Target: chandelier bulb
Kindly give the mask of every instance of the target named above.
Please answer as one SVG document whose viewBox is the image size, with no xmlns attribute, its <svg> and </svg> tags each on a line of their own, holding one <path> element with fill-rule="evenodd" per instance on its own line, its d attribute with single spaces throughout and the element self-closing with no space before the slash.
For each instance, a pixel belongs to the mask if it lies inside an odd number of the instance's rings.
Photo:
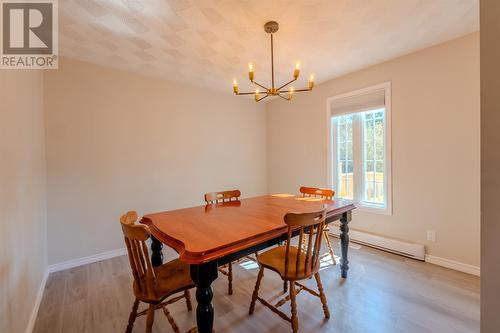
<svg viewBox="0 0 500 333">
<path fill-rule="evenodd" d="M 293 76 L 295 80 L 296 79 L 297 79 L 299 75 L 300 71 L 300 62 L 296 62 L 296 63 Z"/>
<path fill-rule="evenodd" d="M 251 81 L 253 81 L 254 77 L 254 68 L 253 63 L 249 63 L 248 66 L 249 71 L 248 73 L 250 82 Z"/>
<path fill-rule="evenodd" d="M 238 87 L 237 80 L 235 79 L 233 79 L 233 92 L 236 94 L 238 94 Z"/>
<path fill-rule="evenodd" d="M 309 78 L 309 90 L 311 90 L 314 86 L 314 76 L 312 73 Z"/>
</svg>

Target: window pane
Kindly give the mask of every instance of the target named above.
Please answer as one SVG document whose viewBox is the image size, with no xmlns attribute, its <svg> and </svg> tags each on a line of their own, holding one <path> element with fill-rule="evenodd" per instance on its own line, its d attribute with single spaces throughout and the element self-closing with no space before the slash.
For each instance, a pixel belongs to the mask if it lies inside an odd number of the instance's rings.
<svg viewBox="0 0 500 333">
<path fill-rule="evenodd" d="M 376 140 L 375 143 L 375 156 L 374 158 L 378 160 L 383 160 L 384 158 L 384 142 L 382 137 L 382 140 Z M 378 170 L 380 170 L 379 168 Z"/>
<path fill-rule="evenodd" d="M 373 140 L 374 131 L 373 128 L 373 123 L 371 120 L 371 118 L 366 118 L 364 124 L 365 122 L 365 131 L 364 135 L 366 140 Z"/>
<path fill-rule="evenodd" d="M 347 173 L 348 173 L 352 174 L 353 172 L 353 161 L 351 160 L 349 161 L 347 161 Z"/>
<path fill-rule="evenodd" d="M 366 197 L 366 201 L 373 201 L 374 195 L 374 183 L 372 182 L 366 182 L 366 194 L 365 192 Z"/>
<path fill-rule="evenodd" d="M 374 164 L 373 160 L 367 160 L 365 164 L 365 172 L 374 172 Z"/>
<path fill-rule="evenodd" d="M 346 154 L 347 160 L 353 160 L 353 144 L 352 142 L 348 142 L 347 145 L 347 149 L 346 147 L 347 152 L 347 156 Z"/>
<path fill-rule="evenodd" d="M 365 159 L 367 161 L 372 161 L 375 159 L 374 152 L 373 141 L 369 140 L 365 140 L 365 156 L 366 154 Z"/>
<path fill-rule="evenodd" d="M 384 202 L 384 185 L 383 181 L 381 182 L 376 182 L 375 199 L 376 202 Z M 382 175 L 378 175 L 381 176 L 380 179 L 383 179 L 383 173 Z"/>
<path fill-rule="evenodd" d="M 336 149 L 337 153 L 337 173 L 338 177 L 337 181 L 338 185 L 337 193 L 340 198 L 353 199 L 353 148 L 352 141 L 353 143 L 352 133 L 353 115 L 344 115 L 342 116 L 334 117 L 335 128 L 337 137 L 337 145 Z"/>
<path fill-rule="evenodd" d="M 345 160 L 346 158 L 347 151 L 346 150 L 347 147 L 345 143 L 343 142 L 339 142 L 338 149 L 339 160 Z"/>
<path fill-rule="evenodd" d="M 341 143 L 345 142 L 346 136 L 346 129 L 344 124 L 340 124 L 339 122 L 338 129 L 338 133 L 339 143 Z"/>
<path fill-rule="evenodd" d="M 364 112 L 362 117 L 363 121 L 363 150 L 364 194 L 364 201 L 373 203 L 384 204 L 384 177 L 385 169 L 384 165 L 385 153 L 385 144 L 384 140 L 385 134 L 385 109 Z"/>
<path fill-rule="evenodd" d="M 384 149 L 384 130 L 383 119 L 377 119 L 375 122 L 375 138 L 374 136 L 375 142 L 375 147 L 376 159 L 383 159 Z"/>
<path fill-rule="evenodd" d="M 347 124 L 346 129 L 346 135 L 348 140 L 352 142 L 353 131 L 352 124 L 352 115 L 350 116 L 350 120 Z"/>
</svg>

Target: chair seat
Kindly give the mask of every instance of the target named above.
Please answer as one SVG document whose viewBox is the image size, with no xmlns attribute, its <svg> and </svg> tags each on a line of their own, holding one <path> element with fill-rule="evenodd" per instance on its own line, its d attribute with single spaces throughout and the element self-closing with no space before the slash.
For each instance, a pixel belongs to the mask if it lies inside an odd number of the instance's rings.
<svg viewBox="0 0 500 333">
<path fill-rule="evenodd" d="M 142 301 L 151 303 L 160 302 L 167 297 L 175 293 L 191 288 L 196 287 L 190 277 L 190 270 L 189 265 L 177 259 L 176 259 L 154 268 L 157 282 L 156 291 L 156 295 L 148 295 L 139 289 L 137 283 L 134 281 L 133 287 L 135 296 Z"/>
<path fill-rule="evenodd" d="M 294 246 L 290 246 L 288 273 L 285 275 L 286 246 L 279 246 L 277 247 L 262 253 L 257 256 L 257 260 L 260 265 L 276 272 L 285 280 L 300 280 L 308 278 L 318 271 L 318 267 L 314 267 L 312 271 L 306 273 L 303 269 L 305 266 L 305 262 L 306 256 L 305 251 L 302 251 L 299 259 L 299 272 L 296 271 L 297 265 L 295 264 L 297 259 L 298 248 Z"/>
</svg>

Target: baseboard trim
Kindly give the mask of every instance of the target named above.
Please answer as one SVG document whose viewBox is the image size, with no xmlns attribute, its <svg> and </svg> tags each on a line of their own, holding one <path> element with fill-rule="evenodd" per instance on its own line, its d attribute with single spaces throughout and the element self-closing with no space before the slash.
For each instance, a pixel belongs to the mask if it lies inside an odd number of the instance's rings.
<svg viewBox="0 0 500 333">
<path fill-rule="evenodd" d="M 477 276 L 480 276 L 480 267 L 467 264 L 452 260 L 444 258 L 431 255 L 425 255 L 425 262 L 433 264 L 447 268 L 470 274 Z"/>
<path fill-rule="evenodd" d="M 425 248 L 423 245 L 402 240 L 368 232 L 352 228 L 349 229 L 349 237 L 352 242 L 379 249 L 411 258 L 423 261 L 425 257 Z M 339 238 L 341 232 L 336 228 L 330 228 L 330 234 Z"/>
<path fill-rule="evenodd" d="M 44 273 L 43 277 L 38 290 L 33 308 L 31 312 L 26 330 L 26 333 L 30 333 L 33 331 L 38 314 L 48 277 L 50 273 L 56 272 L 68 269 L 75 267 L 100 261 L 127 254 L 126 248 L 122 248 L 120 249 L 112 250 L 98 254 L 76 259 L 71 260 L 55 264 L 48 266 Z"/>
<path fill-rule="evenodd" d="M 377 238 L 391 240 L 391 239 L 384 236 L 377 235 L 373 235 L 369 233 L 351 228 L 349 234 L 352 242 L 390 252 L 404 256 L 424 261 L 428 263 L 433 264 L 476 276 L 480 276 L 480 267 L 475 266 L 444 258 L 426 254 L 422 251 L 416 256 L 409 255 L 401 249 L 405 247 L 397 246 L 398 242 L 393 242 L 395 246 L 388 247 L 380 246 L 380 244 L 375 244 L 371 242 L 374 238 Z M 330 235 L 337 237 L 339 237 L 339 231 L 335 228 L 330 229 Z M 367 238 L 367 234 L 371 236 L 371 238 Z M 398 245 L 404 245 L 403 243 Z"/>
<path fill-rule="evenodd" d="M 33 308 L 31 312 L 26 330 L 26 333 L 30 333 L 33 331 L 37 317 L 39 309 L 43 296 L 45 288 L 49 273 L 49 269 L 45 269 L 43 277 L 38 290 Z"/>
<path fill-rule="evenodd" d="M 92 263 L 120 256 L 127 254 L 127 248 L 120 248 L 122 249 L 117 249 L 93 255 L 75 259 L 70 260 L 55 264 L 49 266 L 49 272 L 51 273 L 60 271 Z"/>
</svg>

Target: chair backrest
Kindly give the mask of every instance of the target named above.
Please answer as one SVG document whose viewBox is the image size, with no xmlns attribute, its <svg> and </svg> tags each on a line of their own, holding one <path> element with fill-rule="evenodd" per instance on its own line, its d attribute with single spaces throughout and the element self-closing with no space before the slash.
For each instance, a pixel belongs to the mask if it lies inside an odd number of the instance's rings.
<svg viewBox="0 0 500 333">
<path fill-rule="evenodd" d="M 333 190 L 329 189 L 311 187 L 307 187 L 303 186 L 301 187 L 300 188 L 300 193 L 304 196 L 322 197 L 323 199 L 332 200 L 333 197 L 335 192 Z"/>
<path fill-rule="evenodd" d="M 128 211 L 125 215 L 121 216 L 120 221 L 125 239 L 130 264 L 135 282 L 140 292 L 149 297 L 154 298 L 156 294 L 156 279 L 155 272 L 152 266 L 146 243 L 150 236 L 149 228 L 145 225 L 139 224 L 134 224 L 137 220 L 137 213 L 134 211 Z"/>
<path fill-rule="evenodd" d="M 238 190 L 231 190 L 229 191 L 213 192 L 205 194 L 205 200 L 206 204 L 212 204 L 229 201 L 238 200 L 242 193 Z"/>
<path fill-rule="evenodd" d="M 298 276 L 309 276 L 317 272 L 319 268 L 319 255 L 322 239 L 322 234 L 326 217 L 326 209 L 309 213 L 289 213 L 285 215 L 284 220 L 288 227 L 288 238 L 286 247 L 285 264 L 285 277 L 291 271 L 295 271 Z M 290 256 L 292 232 L 299 227 L 299 237 L 296 257 Z M 305 236 L 305 249 L 302 245 Z M 295 269 L 290 268 L 295 267 Z"/>
</svg>

